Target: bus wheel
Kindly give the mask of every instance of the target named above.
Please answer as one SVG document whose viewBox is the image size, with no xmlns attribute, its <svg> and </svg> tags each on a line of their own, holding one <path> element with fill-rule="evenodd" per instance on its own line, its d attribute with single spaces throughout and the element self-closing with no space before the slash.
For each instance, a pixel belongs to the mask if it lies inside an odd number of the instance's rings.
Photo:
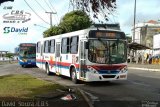
<svg viewBox="0 0 160 107">
<path fill-rule="evenodd" d="M 46 71 L 47 75 L 51 75 L 51 72 L 50 72 L 48 64 L 46 64 Z"/>
<path fill-rule="evenodd" d="M 22 68 L 26 68 L 26 65 L 22 65 L 21 64 Z"/>
<path fill-rule="evenodd" d="M 74 83 L 77 84 L 78 82 L 77 78 L 76 71 L 74 67 L 72 67 L 71 70 L 71 78 Z"/>
</svg>

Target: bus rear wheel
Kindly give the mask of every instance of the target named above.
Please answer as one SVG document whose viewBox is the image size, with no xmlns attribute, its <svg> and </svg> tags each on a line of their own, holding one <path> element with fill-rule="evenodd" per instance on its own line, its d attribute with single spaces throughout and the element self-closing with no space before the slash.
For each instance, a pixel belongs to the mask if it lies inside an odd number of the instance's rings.
<svg viewBox="0 0 160 107">
<path fill-rule="evenodd" d="M 78 82 L 78 81 L 75 68 L 73 66 L 71 69 L 71 78 L 73 82 L 73 83 L 77 84 Z"/>
</svg>

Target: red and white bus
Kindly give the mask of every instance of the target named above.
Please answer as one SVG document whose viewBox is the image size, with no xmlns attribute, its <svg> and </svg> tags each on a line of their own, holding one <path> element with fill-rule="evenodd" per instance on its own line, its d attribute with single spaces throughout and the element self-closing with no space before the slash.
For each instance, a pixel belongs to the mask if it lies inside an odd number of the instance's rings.
<svg viewBox="0 0 160 107">
<path fill-rule="evenodd" d="M 99 28 L 93 28 L 95 27 L 68 33 L 54 36 L 45 38 L 37 42 L 36 59 L 36 63 L 39 68 L 46 70 L 47 74 L 54 73 L 58 75 L 63 75 L 71 78 L 74 83 L 77 83 L 79 80 L 88 82 L 95 81 L 103 81 L 122 80 L 126 80 L 127 78 L 127 43 L 125 34 L 122 31 L 113 29 Z"/>
</svg>

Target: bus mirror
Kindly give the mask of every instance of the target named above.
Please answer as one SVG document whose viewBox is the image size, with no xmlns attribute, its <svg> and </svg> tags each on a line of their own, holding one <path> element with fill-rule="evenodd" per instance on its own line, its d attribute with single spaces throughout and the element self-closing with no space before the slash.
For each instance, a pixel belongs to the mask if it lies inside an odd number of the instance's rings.
<svg viewBox="0 0 160 107">
<path fill-rule="evenodd" d="M 85 49 L 89 49 L 89 43 L 87 41 L 85 44 Z"/>
</svg>

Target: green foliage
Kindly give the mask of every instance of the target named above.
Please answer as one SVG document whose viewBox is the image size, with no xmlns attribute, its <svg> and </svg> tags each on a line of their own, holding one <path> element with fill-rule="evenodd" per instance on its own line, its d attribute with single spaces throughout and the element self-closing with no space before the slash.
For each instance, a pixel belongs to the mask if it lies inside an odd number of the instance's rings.
<svg viewBox="0 0 160 107">
<path fill-rule="evenodd" d="M 8 53 L 4 56 L 8 58 L 9 58 L 9 63 L 10 61 L 10 59 L 13 58 L 14 55 L 12 53 Z"/>
<path fill-rule="evenodd" d="M 92 24 L 89 17 L 85 12 L 79 11 L 73 11 L 71 12 L 66 14 L 63 18 L 60 24 L 61 27 L 65 29 L 65 32 L 70 32 L 83 29 L 90 27 L 91 23 Z"/>
<path fill-rule="evenodd" d="M 12 58 L 14 55 L 11 53 L 7 53 L 5 56 L 5 57 Z"/>
<path fill-rule="evenodd" d="M 132 37 L 128 36 L 126 36 L 128 43 L 131 43 L 132 41 Z"/>
<path fill-rule="evenodd" d="M 59 26 L 54 26 L 52 27 L 47 30 L 43 32 L 44 37 L 48 37 L 61 34 L 64 33 L 64 29 L 63 29 Z"/>
<path fill-rule="evenodd" d="M 85 29 L 91 26 L 92 23 L 89 17 L 85 12 L 81 11 L 76 10 L 78 11 L 73 11 L 69 13 L 66 14 L 62 19 L 59 25 L 58 26 L 54 26 L 51 28 L 47 30 L 43 33 L 44 37 L 47 37 L 61 34 L 70 32 L 80 30 Z"/>
</svg>

